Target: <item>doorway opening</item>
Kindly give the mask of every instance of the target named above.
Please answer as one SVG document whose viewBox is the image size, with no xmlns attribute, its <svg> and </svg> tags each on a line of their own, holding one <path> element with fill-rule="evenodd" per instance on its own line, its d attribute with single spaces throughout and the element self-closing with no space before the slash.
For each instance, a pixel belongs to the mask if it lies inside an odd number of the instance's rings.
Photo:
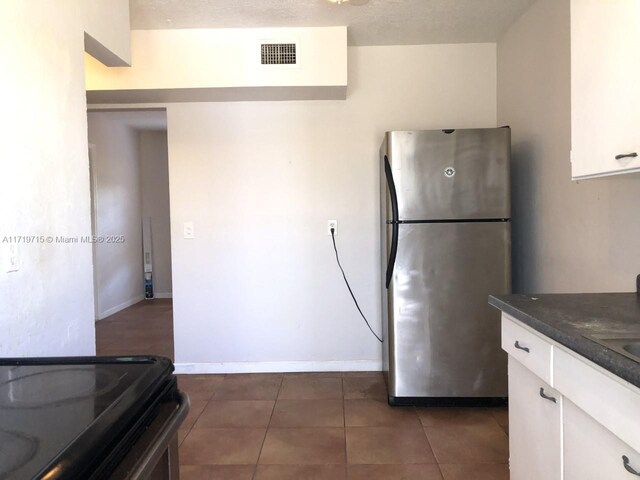
<svg viewBox="0 0 640 480">
<path fill-rule="evenodd" d="M 89 159 L 90 163 L 95 316 L 96 322 L 96 355 L 161 355 L 174 359 L 173 334 L 171 252 L 167 133 L 166 109 L 147 109 L 143 110 L 88 110 Z"/>
</svg>

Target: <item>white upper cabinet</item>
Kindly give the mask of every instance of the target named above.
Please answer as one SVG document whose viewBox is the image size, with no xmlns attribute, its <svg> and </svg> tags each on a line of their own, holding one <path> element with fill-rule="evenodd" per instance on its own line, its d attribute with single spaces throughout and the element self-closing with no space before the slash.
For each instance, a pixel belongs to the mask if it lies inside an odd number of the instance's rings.
<svg viewBox="0 0 640 480">
<path fill-rule="evenodd" d="M 576 179 L 640 171 L 640 0 L 571 0 L 571 65 L 572 177 Z"/>
</svg>

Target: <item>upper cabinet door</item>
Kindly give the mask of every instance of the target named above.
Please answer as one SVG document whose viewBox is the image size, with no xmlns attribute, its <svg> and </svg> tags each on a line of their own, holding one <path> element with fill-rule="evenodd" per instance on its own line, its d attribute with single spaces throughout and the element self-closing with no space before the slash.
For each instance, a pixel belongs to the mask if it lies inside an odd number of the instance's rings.
<svg viewBox="0 0 640 480">
<path fill-rule="evenodd" d="M 572 177 L 576 179 L 640 171 L 640 0 L 571 0 L 571 47 L 572 129 Z"/>
</svg>

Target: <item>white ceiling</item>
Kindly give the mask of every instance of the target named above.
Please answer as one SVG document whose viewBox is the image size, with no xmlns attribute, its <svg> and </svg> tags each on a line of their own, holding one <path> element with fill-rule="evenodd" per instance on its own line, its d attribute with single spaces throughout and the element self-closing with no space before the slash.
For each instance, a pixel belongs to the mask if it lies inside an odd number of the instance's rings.
<svg viewBox="0 0 640 480">
<path fill-rule="evenodd" d="M 326 0 L 130 0 L 131 28 L 136 29 L 273 27 L 349 26 L 349 45 L 401 45 L 418 44 L 492 42 L 497 41 L 512 23 L 532 4 L 535 0 L 372 0 L 361 6 L 331 4 Z"/>
</svg>

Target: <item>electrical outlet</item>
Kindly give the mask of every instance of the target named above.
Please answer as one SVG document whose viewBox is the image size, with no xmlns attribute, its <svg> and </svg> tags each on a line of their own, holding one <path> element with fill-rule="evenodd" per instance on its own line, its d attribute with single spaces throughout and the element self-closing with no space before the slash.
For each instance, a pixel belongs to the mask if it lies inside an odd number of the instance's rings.
<svg viewBox="0 0 640 480">
<path fill-rule="evenodd" d="M 338 231 L 338 224 L 337 220 L 328 220 L 327 223 L 327 233 L 330 237 L 331 235 L 331 229 L 334 229 L 334 235 L 337 235 Z"/>
</svg>

